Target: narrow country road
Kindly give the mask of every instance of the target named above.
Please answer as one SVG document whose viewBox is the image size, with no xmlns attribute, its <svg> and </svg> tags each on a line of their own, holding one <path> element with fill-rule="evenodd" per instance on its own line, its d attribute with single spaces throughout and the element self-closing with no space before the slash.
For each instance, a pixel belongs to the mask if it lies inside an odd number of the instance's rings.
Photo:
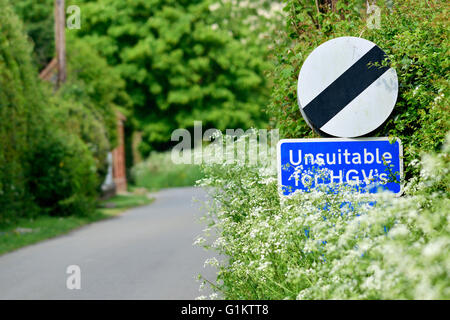
<svg viewBox="0 0 450 320">
<path fill-rule="evenodd" d="M 0 256 L 0 299 L 193 299 L 208 292 L 199 292 L 199 283 L 195 280 L 200 272 L 211 280 L 215 280 L 215 270 L 210 267 L 204 268 L 204 260 L 214 254 L 192 244 L 196 236 L 200 234 L 204 227 L 196 220 L 201 214 L 200 203 L 192 203 L 192 198 L 205 199 L 206 195 L 200 188 L 178 188 L 164 190 L 155 194 L 156 201 L 150 205 L 130 210 L 117 217 L 92 224 L 63 236 L 52 239 Z M 69 265 L 78 265 L 81 269 L 81 290 L 66 289 L 66 270 Z"/>
</svg>

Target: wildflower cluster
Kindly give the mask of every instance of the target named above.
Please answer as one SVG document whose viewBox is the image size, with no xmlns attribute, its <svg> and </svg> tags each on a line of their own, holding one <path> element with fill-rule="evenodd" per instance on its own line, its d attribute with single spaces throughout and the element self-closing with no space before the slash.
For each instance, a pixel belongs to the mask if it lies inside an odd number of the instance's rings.
<svg viewBox="0 0 450 320">
<path fill-rule="evenodd" d="M 420 166 L 421 175 L 407 183 L 403 197 L 396 197 L 390 193 L 364 194 L 356 192 L 351 187 L 339 186 L 294 193 L 291 197 L 280 196 L 272 157 L 267 157 L 264 165 L 252 165 L 246 162 L 227 164 L 205 165 L 206 178 L 199 183 L 210 191 L 211 198 L 208 219 L 211 227 L 198 243 L 209 248 L 214 248 L 222 259 L 208 260 L 218 268 L 217 290 L 227 299 L 450 299 L 450 208 L 449 191 L 450 179 L 449 168 L 450 134 L 440 154 L 427 154 L 411 165 Z"/>
</svg>

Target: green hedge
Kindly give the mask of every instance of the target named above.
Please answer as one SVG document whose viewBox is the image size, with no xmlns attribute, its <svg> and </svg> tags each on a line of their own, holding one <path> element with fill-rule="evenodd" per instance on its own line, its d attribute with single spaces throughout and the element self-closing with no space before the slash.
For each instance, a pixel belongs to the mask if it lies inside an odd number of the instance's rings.
<svg viewBox="0 0 450 320">
<path fill-rule="evenodd" d="M 216 251 L 215 258 L 208 259 L 205 264 L 217 268 L 218 276 L 213 287 L 223 298 L 235 300 L 302 299 L 450 299 L 450 230 L 448 222 L 450 218 L 450 133 L 441 153 L 423 155 L 420 164 L 420 176 L 410 180 L 405 187 L 405 196 L 397 197 L 391 193 L 360 194 L 344 186 L 332 192 L 326 187 L 280 199 L 277 184 L 277 169 L 271 156 L 260 157 L 260 163 L 253 165 L 241 161 L 231 164 L 207 164 L 204 169 L 206 178 L 201 183 L 210 194 L 204 205 L 209 210 L 205 220 L 209 227 L 194 242 Z M 211 279 L 204 279 L 203 285 L 211 283 Z"/>
<path fill-rule="evenodd" d="M 20 1 L 11 1 L 11 4 L 16 13 L 24 23 L 24 29 L 34 46 L 32 57 L 34 62 L 40 70 L 45 68 L 54 56 L 55 47 L 54 34 L 54 0 L 22 0 Z"/>
<path fill-rule="evenodd" d="M 38 134 L 37 126 L 42 120 L 42 115 L 39 111 L 42 107 L 42 95 L 38 87 L 36 73 L 30 61 L 31 50 L 23 35 L 20 21 L 13 13 L 11 8 L 6 0 L 0 0 L 0 124 L 0 138 L 2 142 L 0 148 L 0 220 L 9 219 L 16 215 L 23 215 L 27 210 L 36 211 L 32 207 L 27 189 L 27 173 L 30 165 L 26 160 L 26 156 L 32 149 Z"/>
<path fill-rule="evenodd" d="M 74 214 L 79 215 L 87 215 L 92 213 L 96 196 L 96 189 L 98 184 L 94 159 L 87 147 L 77 136 L 57 129 L 45 133 L 39 142 L 39 146 L 35 148 L 30 154 L 31 168 L 29 174 L 29 191 L 34 198 L 37 205 L 51 215 L 65 216 Z"/>
<path fill-rule="evenodd" d="M 375 135 L 380 136 L 395 136 L 402 139 L 406 164 L 419 157 L 420 152 L 430 152 L 439 150 L 444 140 L 445 133 L 450 126 L 449 109 L 449 52 L 448 1 L 396 0 L 393 6 L 387 7 L 383 1 L 375 1 L 381 9 L 381 29 L 367 29 L 366 1 L 348 0 L 338 0 L 335 12 L 322 6 L 318 13 L 314 1 L 304 0 L 287 0 L 285 9 L 287 16 L 287 35 L 290 39 L 290 46 L 280 49 L 276 71 L 271 75 L 276 79 L 269 111 L 271 118 L 281 132 L 281 136 L 288 138 L 316 136 L 302 118 L 297 103 L 297 77 L 303 62 L 312 51 L 323 42 L 341 36 L 351 36 L 362 37 L 374 42 L 386 52 L 398 74 L 399 82 L 399 94 L 396 106 L 391 117 Z M 406 177 L 409 178 L 418 173 L 417 169 L 407 166 Z M 386 3 L 392 6 L 392 0 Z"/>
<path fill-rule="evenodd" d="M 87 146 L 78 136 L 66 128 L 62 129 L 55 120 L 56 106 L 53 100 L 48 98 L 49 93 L 43 88 L 31 59 L 32 50 L 23 30 L 22 24 L 13 11 L 8 0 L 0 0 L 0 138 L 2 142 L 0 146 L 0 225 L 11 222 L 21 217 L 28 217 L 44 212 L 56 215 L 88 213 L 96 194 L 96 184 L 95 161 Z"/>
<path fill-rule="evenodd" d="M 272 120 L 281 131 L 281 137 L 300 137 L 315 136 L 302 118 L 296 101 L 297 77 L 302 64 L 310 52 L 323 42 L 339 36 L 361 36 L 376 43 L 387 52 L 399 76 L 399 97 L 393 116 L 376 134 L 400 137 L 403 141 L 407 176 L 404 195 L 398 198 L 388 193 L 360 194 L 343 187 L 337 192 L 317 189 L 280 199 L 278 191 L 276 166 L 273 157 L 262 158 L 258 166 L 239 161 L 233 164 L 205 166 L 205 178 L 201 183 L 211 194 L 207 204 L 209 226 L 195 243 L 217 251 L 221 259 L 211 258 L 204 263 L 218 269 L 217 285 L 211 286 L 225 299 L 449 299 L 450 230 L 448 226 L 450 207 L 450 177 L 449 172 L 450 133 L 444 145 L 445 132 L 449 130 L 449 109 L 448 1 L 426 1 L 396 0 L 391 10 L 381 1 L 376 2 L 382 9 L 382 29 L 370 30 L 366 28 L 365 1 L 339 0 L 335 11 L 323 6 L 315 6 L 329 1 L 287 0 L 285 9 L 288 16 L 287 31 L 291 45 L 280 49 L 277 66 L 273 76 L 275 85 L 269 110 Z M 204 279 L 203 285 L 211 284 L 210 279 Z M 209 297 L 218 298 L 217 292 Z"/>
<path fill-rule="evenodd" d="M 107 158 L 108 152 L 117 146 L 117 119 L 116 110 L 120 109 L 122 113 L 128 115 L 129 98 L 124 89 L 125 84 L 116 71 L 106 63 L 105 59 L 99 56 L 97 52 L 82 41 L 68 34 L 67 41 L 68 77 L 67 81 L 52 100 L 56 106 L 52 112 L 52 118 L 55 124 L 60 128 L 78 136 L 86 143 L 95 160 L 96 169 L 98 177 L 98 190 L 107 173 Z"/>
</svg>

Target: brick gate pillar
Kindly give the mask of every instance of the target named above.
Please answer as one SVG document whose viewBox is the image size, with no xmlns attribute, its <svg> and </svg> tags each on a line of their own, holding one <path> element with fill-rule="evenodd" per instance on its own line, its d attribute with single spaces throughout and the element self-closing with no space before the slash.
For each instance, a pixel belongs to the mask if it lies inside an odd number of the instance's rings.
<svg viewBox="0 0 450 320">
<path fill-rule="evenodd" d="M 124 124 L 126 117 L 121 113 L 117 111 L 118 138 L 118 146 L 112 151 L 113 161 L 113 176 L 117 194 L 123 193 L 127 193 L 126 169 L 125 162 L 125 149 L 124 128 Z"/>
</svg>

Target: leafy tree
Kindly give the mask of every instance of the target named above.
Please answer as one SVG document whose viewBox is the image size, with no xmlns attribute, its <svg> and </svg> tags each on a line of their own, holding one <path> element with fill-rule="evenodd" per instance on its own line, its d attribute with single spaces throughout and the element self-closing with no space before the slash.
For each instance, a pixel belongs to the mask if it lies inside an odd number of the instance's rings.
<svg viewBox="0 0 450 320">
<path fill-rule="evenodd" d="M 264 73 L 269 66 L 261 54 L 261 49 L 256 46 L 247 46 L 233 35 L 233 31 L 216 25 L 217 17 L 210 7 L 213 2 L 205 0 L 161 0 L 143 1 L 100 0 L 96 1 L 85 1 L 81 6 L 83 14 L 82 27 L 78 35 L 97 48 L 105 56 L 110 64 L 116 66 L 127 83 L 127 91 L 131 96 L 134 107 L 135 125 L 143 131 L 143 142 L 141 149 L 145 155 L 152 149 L 166 149 L 172 131 L 177 127 L 192 128 L 194 120 L 202 120 L 205 127 L 216 127 L 223 130 L 228 127 L 245 128 L 264 125 L 265 120 L 261 110 L 267 98 L 267 81 Z"/>
<path fill-rule="evenodd" d="M 24 23 L 25 30 L 33 44 L 34 49 L 33 56 L 34 61 L 40 71 L 42 69 L 50 62 L 54 55 L 54 21 L 53 8 L 54 0 L 22 0 L 20 1 L 14 1 L 13 4 L 14 10 Z"/>
<path fill-rule="evenodd" d="M 68 76 L 67 82 L 59 93 L 63 99 L 71 99 L 84 104 L 86 108 L 95 113 L 97 118 L 103 120 L 111 143 L 114 147 L 116 141 L 116 121 L 115 108 L 119 106 L 126 109 L 129 105 L 129 98 L 124 90 L 124 83 L 117 71 L 110 67 L 104 59 L 100 57 L 94 48 L 74 37 L 75 31 L 66 29 L 66 44 Z M 26 0 L 14 3 L 14 9 L 23 21 L 25 29 L 33 45 L 33 51 L 37 68 L 42 70 L 54 56 L 54 0 Z"/>
<path fill-rule="evenodd" d="M 130 111 L 126 108 L 130 105 L 130 99 L 124 90 L 125 84 L 116 70 L 108 65 L 104 58 L 100 57 L 96 51 L 81 40 L 73 37 L 69 33 L 67 42 L 68 76 L 67 82 L 60 89 L 56 96 L 52 99 L 57 107 L 52 114 L 55 123 L 61 128 L 79 136 L 87 145 L 96 162 L 97 173 L 99 177 L 99 188 L 107 173 L 107 155 L 117 144 L 117 119 L 116 110 L 126 114 Z"/>
<path fill-rule="evenodd" d="M 26 37 L 22 23 L 14 13 L 8 0 L 0 0 L 0 137 L 2 142 L 0 146 L 0 224 L 8 223 L 20 217 L 28 217 L 44 212 L 54 215 L 87 214 L 91 213 L 95 201 L 98 176 L 95 173 L 95 161 L 88 147 L 75 132 L 67 128 L 67 124 L 59 126 L 56 120 L 61 121 L 55 114 L 62 111 L 54 100 L 58 97 L 50 98 L 38 77 L 36 68 L 31 61 L 32 49 Z M 84 117 L 80 123 L 84 125 L 89 118 Z M 60 99 L 60 103 L 66 102 Z"/>
<path fill-rule="evenodd" d="M 61 99 L 69 99 L 77 103 L 81 103 L 84 107 L 95 115 L 95 117 L 103 122 L 106 130 L 107 136 L 113 148 L 117 145 L 117 122 L 116 111 L 120 110 L 123 113 L 127 114 L 131 102 L 129 97 L 125 91 L 125 83 L 116 70 L 107 64 L 106 60 L 99 55 L 96 50 L 83 41 L 68 33 L 67 46 L 67 65 L 68 79 L 59 92 Z"/>
<path fill-rule="evenodd" d="M 68 74 L 67 81 L 60 89 L 52 100 L 57 107 L 51 115 L 55 124 L 62 129 L 77 135 L 86 143 L 95 159 L 99 181 L 103 180 L 107 170 L 107 164 L 106 160 L 107 154 L 117 143 L 117 129 L 116 110 L 121 109 L 122 113 L 127 113 L 130 105 L 130 100 L 124 89 L 125 85 L 117 70 L 109 66 L 104 58 L 100 57 L 96 50 L 73 35 L 76 31 L 67 29 L 66 34 L 67 70 Z M 24 22 L 25 29 L 34 47 L 35 63 L 39 69 L 43 69 L 54 56 L 54 23 L 53 16 L 54 0 L 37 1 L 33 0 L 27 0 L 14 3 L 15 10 Z M 48 96 L 54 95 L 49 91 Z"/>
<path fill-rule="evenodd" d="M 260 0 L 248 0 L 244 1 L 236 0 L 218 0 L 213 3 L 209 7 L 213 14 L 215 25 L 223 29 L 230 30 L 234 38 L 243 41 L 248 46 L 258 46 L 262 57 L 270 56 L 275 45 L 279 45 L 280 38 L 278 36 L 285 22 L 285 16 L 282 10 L 284 5 L 282 1 Z"/>
</svg>

